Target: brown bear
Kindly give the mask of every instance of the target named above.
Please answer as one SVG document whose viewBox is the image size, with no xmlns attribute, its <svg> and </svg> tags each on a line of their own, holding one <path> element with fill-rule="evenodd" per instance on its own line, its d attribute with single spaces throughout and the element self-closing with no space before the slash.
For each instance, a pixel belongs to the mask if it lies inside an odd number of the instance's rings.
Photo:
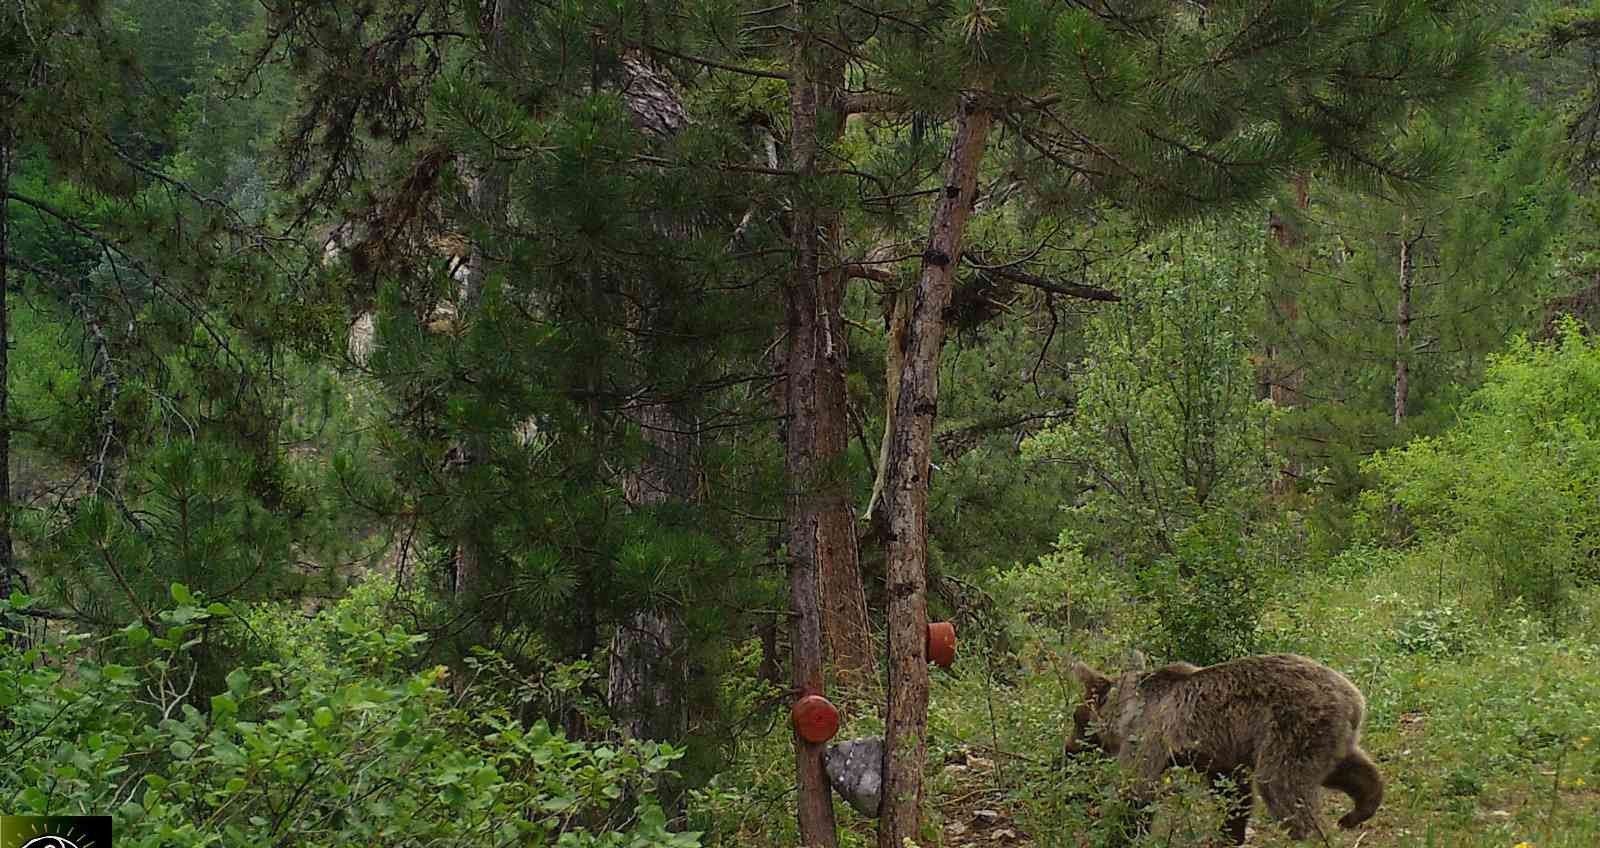
<svg viewBox="0 0 1600 848">
<path fill-rule="evenodd" d="M 1066 744 L 1069 755 L 1090 744 L 1114 755 L 1136 778 L 1136 800 L 1148 803 L 1163 771 L 1172 766 L 1191 767 L 1209 776 L 1230 805 L 1225 830 L 1235 844 L 1243 843 L 1250 812 L 1252 782 L 1258 789 L 1269 812 L 1285 824 L 1292 838 L 1301 839 L 1320 832 L 1316 818 L 1323 786 L 1348 794 L 1356 805 L 1338 824 L 1349 829 L 1372 817 L 1383 799 L 1383 782 L 1371 759 L 1358 745 L 1365 708 L 1364 696 L 1344 675 L 1313 660 L 1292 654 L 1247 657 L 1203 668 L 1180 662 L 1151 671 L 1129 671 L 1114 680 L 1079 662 L 1073 671 L 1086 688 L 1085 701 L 1075 712 L 1073 738 Z"/>
</svg>

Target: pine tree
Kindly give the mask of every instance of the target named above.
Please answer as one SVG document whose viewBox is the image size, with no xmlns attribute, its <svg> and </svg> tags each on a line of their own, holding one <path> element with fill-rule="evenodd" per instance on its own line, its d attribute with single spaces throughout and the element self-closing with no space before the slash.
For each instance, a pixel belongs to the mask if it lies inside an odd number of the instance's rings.
<svg viewBox="0 0 1600 848">
<path fill-rule="evenodd" d="M 1326 186 L 1296 220 L 1297 242 L 1276 252 L 1278 284 L 1297 293 L 1298 314 L 1266 329 L 1283 354 L 1281 366 L 1300 374 L 1304 403 L 1285 426 L 1302 465 L 1329 469 L 1336 491 L 1347 492 L 1357 484 L 1355 462 L 1372 450 L 1400 442 L 1410 432 L 1429 432 L 1445 422 L 1456 396 L 1452 386 L 1473 384 L 1480 376 L 1488 354 L 1501 348 L 1515 332 L 1535 330 L 1548 300 L 1555 241 L 1574 202 L 1565 171 L 1560 165 L 1558 131 L 1542 109 L 1527 102 L 1520 82 L 1496 86 L 1469 110 L 1419 117 L 1405 125 L 1406 137 L 1456 151 L 1459 163 L 1432 185 L 1399 195 Z"/>
<path fill-rule="evenodd" d="M 692 669 L 714 664 L 719 634 L 744 625 L 721 609 L 766 606 L 761 577 L 734 570 L 760 544 L 736 516 L 767 511 L 766 500 L 728 502 L 728 492 L 768 491 L 772 446 L 733 436 L 712 447 L 707 434 L 738 432 L 771 418 L 756 361 L 774 323 L 771 297 L 748 286 L 768 272 L 770 229 L 750 228 L 736 239 L 759 177 L 700 164 L 751 161 L 750 140 L 694 78 L 637 45 L 648 7 L 544 9 L 513 4 L 377 3 L 344 18 L 315 2 L 278 5 L 264 56 L 295 55 L 306 90 L 286 152 L 303 217 L 338 229 L 342 255 L 334 270 L 353 312 L 377 306 L 373 349 L 364 367 L 382 388 L 392 440 L 384 451 L 399 481 L 392 489 L 351 467 L 378 490 L 386 522 L 417 521 L 434 547 L 423 578 L 437 589 L 455 574 L 459 591 L 436 626 L 458 652 L 480 642 L 506 647 L 533 630 L 561 657 L 598 656 L 608 643 L 610 704 L 623 730 L 680 738 L 690 699 L 715 694 Z M 490 177 L 497 181 L 493 209 L 473 197 Z M 736 268 L 728 245 L 758 260 Z M 461 293 L 455 270 L 472 282 L 471 298 Z M 388 63 L 369 63 L 371 51 L 388 51 Z M 589 22 L 614 37 L 590 38 Z"/>
<path fill-rule="evenodd" d="M 909 317 L 885 497 L 889 523 L 890 687 L 880 845 L 895 848 L 918 833 L 927 690 L 924 655 L 927 493 L 932 422 L 937 408 L 937 372 L 953 278 L 967 248 L 966 231 L 992 126 L 1003 127 L 1035 157 L 1028 167 L 1043 186 L 1051 176 L 1063 199 L 1078 193 L 1122 202 L 1150 219 L 1167 220 L 1254 201 L 1287 175 L 1316 163 L 1338 178 L 1399 185 L 1428 163 L 1431 155 L 1388 145 L 1388 131 L 1412 103 L 1433 101 L 1457 91 L 1482 62 L 1482 35 L 1450 9 L 1435 3 L 1228 3 L 1198 7 L 1185 3 L 1137 2 L 1068 10 L 1025 4 L 999 9 L 976 3 L 952 12 L 932 39 L 922 32 L 884 39 L 876 85 L 911 102 L 932 95 L 954 122 Z"/>
<path fill-rule="evenodd" d="M 102 628 L 120 627 L 167 601 L 172 583 L 186 583 L 220 601 L 262 598 L 301 582 L 293 567 L 326 516 L 316 498 L 294 481 L 279 440 L 288 419 L 281 340 L 315 324 L 295 309 L 295 245 L 265 229 L 257 208 L 244 213 L 232 202 L 241 191 L 198 176 L 185 147 L 202 95 L 198 87 L 186 103 L 158 85 L 145 68 L 155 52 L 176 63 L 167 71 L 204 81 L 215 67 L 201 39 L 133 39 L 140 16 L 161 13 L 159 1 L 114 8 L 95 2 L 29 2 L 6 7 L 6 85 L 28 83 L 7 112 L 13 141 L 7 197 L 9 283 L 28 287 L 30 316 L 77 344 L 28 363 L 39 370 L 7 375 L 24 409 L 26 451 L 72 481 L 55 485 L 49 508 L 9 511 L 27 551 L 26 572 L 42 602 L 38 614 Z M 192 17 L 178 26 L 212 34 L 249 4 L 224 1 L 186 9 Z"/>
<path fill-rule="evenodd" d="M 634 613 L 617 626 L 612 643 L 607 705 L 632 738 L 680 739 L 687 729 L 687 637 L 679 609 L 645 608 Z M 698 501 L 700 434 L 695 431 L 695 422 L 681 411 L 690 405 L 658 399 L 640 404 L 625 414 L 645 445 L 644 456 L 625 482 L 626 499 L 635 509 L 685 508 Z M 635 125 L 656 140 L 668 140 L 686 127 L 688 116 L 679 93 L 664 70 L 641 55 L 623 55 L 623 96 Z M 652 341 L 670 322 L 667 313 L 678 307 L 649 291 L 648 280 L 639 280 L 636 306 L 628 319 L 631 329 L 646 340 L 638 346 L 641 360 L 649 360 L 670 346 Z M 688 238 L 694 230 L 693 222 L 677 216 L 657 215 L 653 228 L 659 236 L 669 239 Z"/>
<path fill-rule="evenodd" d="M 9 421 L 9 350 L 10 346 L 9 315 L 9 209 L 10 165 L 12 153 L 12 130 L 9 117 L 15 106 L 16 95 L 5 88 L 0 88 L 0 146 L 0 599 L 9 599 L 13 593 L 15 568 L 11 518 L 13 503 L 10 470 L 11 429 Z M 8 614 L 0 614 L 0 632 L 8 631 L 10 622 Z"/>
<path fill-rule="evenodd" d="M 107 71 L 128 54 L 102 27 L 100 3 L 66 0 L 31 0 L 8 5 L 0 14 L 0 112 L 0 597 L 22 587 L 13 541 L 15 514 L 10 473 L 13 428 L 12 423 L 9 300 L 14 275 L 52 271 L 35 257 L 15 252 L 10 224 L 14 210 L 28 209 L 87 235 L 85 224 L 37 198 L 16 193 L 13 165 L 22 155 L 40 150 L 62 170 L 92 188 L 126 195 L 128 188 L 127 172 L 116 155 L 121 152 L 108 142 L 106 124 L 83 123 L 99 113 L 103 122 L 125 113 L 107 108 L 114 99 L 115 78 Z M 0 615 L 0 629 L 7 623 Z"/>
</svg>

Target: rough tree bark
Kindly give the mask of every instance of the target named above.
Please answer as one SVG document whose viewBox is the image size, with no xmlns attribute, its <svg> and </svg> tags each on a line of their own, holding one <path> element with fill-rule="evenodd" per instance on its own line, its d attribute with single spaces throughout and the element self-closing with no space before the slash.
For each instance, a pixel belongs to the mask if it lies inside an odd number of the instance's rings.
<svg viewBox="0 0 1600 848">
<path fill-rule="evenodd" d="M 607 701 L 623 732 L 631 737 L 670 740 L 681 739 L 687 726 L 686 699 L 687 673 L 680 615 L 671 609 L 640 609 L 618 626 L 611 643 Z M 691 501 L 696 497 L 695 446 L 691 429 L 677 409 L 667 402 L 644 402 L 628 411 L 628 418 L 640 428 L 648 456 L 624 481 L 625 499 L 634 507 L 647 508 L 675 501 Z M 627 54 L 622 61 L 622 94 L 636 125 L 655 139 L 669 138 L 688 124 L 688 117 L 678 93 L 666 73 L 640 54 Z M 643 293 L 630 319 L 647 345 L 655 315 Z M 664 217 L 653 222 L 657 230 L 669 236 L 686 234 L 686 224 Z"/>
<path fill-rule="evenodd" d="M 815 267 L 816 311 L 798 316 L 814 336 L 810 367 L 814 368 L 815 416 L 811 470 L 816 496 L 816 554 L 822 594 L 823 631 L 828 660 L 839 679 L 860 685 L 875 678 L 876 666 L 860 568 L 858 544 L 847 477 L 844 468 L 850 432 L 846 372 L 848 353 L 843 307 L 847 279 L 845 257 L 841 255 L 845 229 L 842 209 L 831 206 L 816 210 L 815 227 L 796 231 L 796 237 L 810 241 Z M 813 129 L 834 142 L 842 135 L 846 119 L 842 104 L 844 65 L 834 60 L 820 68 L 814 90 L 816 114 Z M 814 176 L 817 148 L 813 145 L 806 166 Z M 797 268 L 795 283 L 804 283 Z"/>
<path fill-rule="evenodd" d="M 805 20 L 806 3 L 802 0 L 793 6 L 796 28 L 790 95 L 791 121 L 790 159 L 799 189 L 792 205 L 792 234 L 796 256 L 792 279 L 785 290 L 787 345 L 785 398 L 786 526 L 791 616 L 792 681 L 797 695 L 822 693 L 825 689 L 817 501 L 811 490 L 815 482 L 818 405 L 818 324 L 820 269 L 817 233 L 821 222 L 817 203 L 806 194 L 814 188 L 818 150 L 818 92 Z M 806 742 L 796 732 L 797 821 L 801 845 L 811 848 L 832 848 L 837 844 L 836 821 L 824 764 L 825 745 Z"/>
<path fill-rule="evenodd" d="M 9 325 L 7 284 L 9 268 L 8 194 L 9 188 L 11 141 L 11 127 L 6 116 L 0 114 L 0 631 L 8 627 L 10 617 L 3 612 L 5 601 L 12 594 L 14 563 L 11 527 L 12 497 L 9 466 L 10 456 L 10 441 L 8 380 L 9 374 Z"/>
<path fill-rule="evenodd" d="M 640 609 L 617 628 L 611 644 L 608 684 L 608 703 L 623 733 L 636 739 L 680 740 L 687 727 L 687 702 L 683 695 L 688 682 L 679 614 L 669 609 Z M 682 418 L 668 403 L 649 403 L 629 412 L 629 419 L 639 426 L 648 451 L 645 461 L 623 481 L 626 502 L 639 509 L 695 499 L 694 440 Z"/>
<path fill-rule="evenodd" d="M 1413 241 L 1407 237 L 1406 218 L 1402 215 L 1400 228 L 1399 251 L 1399 297 L 1397 307 L 1395 336 L 1396 340 L 1396 352 L 1394 386 L 1394 424 L 1402 425 L 1407 415 L 1409 384 L 1409 342 L 1412 319 L 1411 299 L 1412 291 L 1414 260 L 1412 255 Z"/>
<path fill-rule="evenodd" d="M 842 311 L 843 279 L 828 280 L 826 273 L 819 289 L 819 327 L 822 337 L 815 346 L 820 360 L 816 384 L 815 460 L 829 474 L 817 496 L 817 554 L 824 603 L 823 618 L 828 657 L 837 676 L 844 682 L 863 685 L 876 677 L 876 661 L 860 567 L 859 546 L 847 484 L 840 467 L 848 450 L 849 422 L 844 368 L 846 355 Z"/>
<path fill-rule="evenodd" d="M 888 527 L 887 587 L 889 630 L 888 663 L 889 677 L 883 797 L 878 837 L 879 848 L 902 848 L 905 839 L 918 837 L 920 819 L 928 691 L 926 649 L 926 526 L 932 430 L 937 408 L 939 363 L 944 337 L 944 311 L 950 301 L 954 276 L 962 252 L 966 226 L 975 201 L 977 178 L 991 122 L 991 114 L 971 96 L 964 96 L 956 117 L 955 130 L 945 165 L 945 187 L 938 197 L 907 326 L 885 496 Z"/>
</svg>

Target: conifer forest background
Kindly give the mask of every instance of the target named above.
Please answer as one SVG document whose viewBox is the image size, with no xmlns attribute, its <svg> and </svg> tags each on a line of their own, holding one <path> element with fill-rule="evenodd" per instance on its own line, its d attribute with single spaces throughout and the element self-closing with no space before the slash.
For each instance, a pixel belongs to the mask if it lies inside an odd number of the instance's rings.
<svg viewBox="0 0 1600 848">
<path fill-rule="evenodd" d="M 1383 807 L 1357 830 L 1333 829 L 1345 797 L 1329 798 L 1321 845 L 1588 848 L 1600 843 L 1600 41 L 1600 3 L 1570 0 L 0 0 L 0 814 L 112 815 L 118 846 L 1197 846 L 1214 844 L 1225 812 L 1197 774 L 1173 769 L 1146 819 L 1114 759 L 1062 755 L 1083 692 L 1071 668 L 1303 653 L 1345 674 L 1367 698 L 1363 742 L 1387 784 Z M 791 710 L 810 695 L 825 698 L 841 724 L 829 742 L 883 737 L 881 806 L 864 815 L 829 785 L 826 745 L 800 736 Z M 929 663 L 929 622 L 954 625 L 955 662 Z M 1258 814 L 1248 844 L 1294 844 Z"/>
</svg>

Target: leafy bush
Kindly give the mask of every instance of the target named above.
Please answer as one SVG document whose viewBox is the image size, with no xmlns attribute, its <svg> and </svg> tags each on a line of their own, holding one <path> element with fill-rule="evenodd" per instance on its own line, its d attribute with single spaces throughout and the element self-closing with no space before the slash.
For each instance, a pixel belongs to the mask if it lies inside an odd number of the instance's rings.
<svg viewBox="0 0 1600 848">
<path fill-rule="evenodd" d="M 518 695 L 469 683 L 449 692 L 443 666 L 420 668 L 413 650 L 421 639 L 397 628 L 377 629 L 355 604 L 340 604 L 300 628 L 300 651 L 228 673 L 225 690 L 198 704 L 191 697 L 196 650 L 241 623 L 226 606 L 206 603 L 176 583 L 171 591 L 175 606 L 104 637 L 73 636 L 23 652 L 0 647 L 0 749 L 9 767 L 0 774 L 0 798 L 10 813 L 25 814 L 111 813 L 123 846 L 168 846 L 289 844 L 314 846 L 512 843 L 575 846 L 695 846 L 699 834 L 671 832 L 653 793 L 682 751 L 646 741 L 611 745 L 569 741 L 540 722 L 525 727 L 509 710 Z"/>
<path fill-rule="evenodd" d="M 1272 540 L 1249 538 L 1273 525 L 1256 521 L 1275 463 L 1269 439 L 1277 413 L 1270 403 L 1258 400 L 1249 322 L 1264 283 L 1264 260 L 1256 231 L 1242 225 L 1222 227 L 1221 235 L 1175 233 L 1147 254 L 1150 263 L 1132 268 L 1118 286 L 1128 299 L 1095 315 L 1086 325 L 1087 367 L 1073 385 L 1077 391 L 1072 418 L 1043 429 L 1024 443 L 1024 457 L 1075 468 L 1080 491 L 1066 507 L 1067 526 L 1090 559 L 1112 566 L 1139 601 L 1140 633 L 1123 632 L 1124 637 L 1148 637 L 1142 648 L 1200 664 L 1246 653 L 1254 646 L 1255 623 L 1264 601 L 1260 547 Z"/>
<path fill-rule="evenodd" d="M 1162 656 L 1205 665 L 1253 653 L 1257 642 L 1257 626 L 1266 598 L 1266 576 L 1258 560 L 1247 551 L 1236 522 L 1218 513 L 1186 529 L 1176 538 L 1176 553 L 1139 572 L 1139 582 L 1157 617 L 1157 630 L 1150 648 Z"/>
<path fill-rule="evenodd" d="M 1378 479 L 1377 491 L 1367 496 L 1363 512 L 1368 526 L 1382 527 L 1394 520 L 1393 505 L 1415 529 L 1415 541 L 1449 555 L 1465 573 L 1483 577 L 1501 608 L 1520 597 L 1554 632 L 1564 625 L 1572 609 L 1571 589 L 1592 572 L 1591 541 L 1600 537 L 1600 342 L 1584 338 L 1568 320 L 1555 344 L 1535 345 L 1522 339 L 1491 363 L 1485 385 L 1470 397 L 1457 424 L 1439 437 L 1417 439 L 1403 448 L 1375 455 L 1364 467 Z"/>
<path fill-rule="evenodd" d="M 1463 655 L 1471 650 L 1476 638 L 1475 628 L 1458 607 L 1451 604 L 1413 611 L 1397 624 L 1396 631 L 1396 644 L 1401 653 L 1420 654 L 1438 657 Z"/>
<path fill-rule="evenodd" d="M 1268 444 L 1276 413 L 1271 404 L 1257 399 L 1248 317 L 1256 307 L 1265 275 L 1258 232 L 1242 225 L 1221 236 L 1172 237 L 1147 253 L 1148 264 L 1128 268 L 1129 279 L 1115 281 L 1126 300 L 1095 315 L 1085 326 L 1086 358 L 1070 420 L 1044 428 L 1023 444 L 1026 459 L 1063 463 L 1078 472 L 1080 494 L 1068 507 L 1069 523 L 1091 555 L 1136 564 L 1172 552 L 1178 534 L 1213 511 L 1245 512 L 1258 502 L 1276 466 Z"/>
<path fill-rule="evenodd" d="M 1258 646 L 1258 622 L 1271 595 L 1273 574 L 1263 554 L 1247 543 L 1237 519 L 1218 512 L 1185 529 L 1176 538 L 1176 552 L 1128 575 L 1088 560 L 1070 531 L 1063 532 L 1055 550 L 1035 562 L 992 574 L 988 581 L 996 607 L 1005 611 L 1005 641 L 1012 646 L 1033 646 L 1092 659 L 1122 656 L 1131 648 L 1143 649 L 1163 658 L 1208 664 L 1252 653 Z"/>
<path fill-rule="evenodd" d="M 1020 645 L 1043 640 L 1055 648 L 1069 647 L 1080 636 L 1104 639 L 1109 631 L 1124 631 L 1127 627 L 1112 627 L 1113 623 L 1126 614 L 1131 585 L 1115 571 L 1096 565 L 1087 560 L 1071 532 L 1063 531 L 1054 550 L 1033 562 L 1002 571 L 995 569 L 988 581 L 996 606 L 1006 612 L 1006 637 L 1009 644 Z"/>
</svg>

